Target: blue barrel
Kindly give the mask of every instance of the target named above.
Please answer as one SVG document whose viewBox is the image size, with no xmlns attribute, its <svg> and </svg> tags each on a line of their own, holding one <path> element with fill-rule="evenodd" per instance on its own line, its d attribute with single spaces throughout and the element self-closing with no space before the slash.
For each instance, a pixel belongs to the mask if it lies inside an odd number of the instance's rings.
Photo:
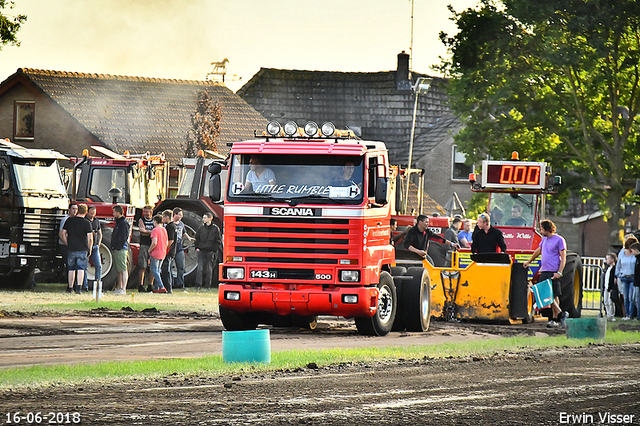
<svg viewBox="0 0 640 426">
<path fill-rule="evenodd" d="M 222 349 L 223 361 L 229 363 L 237 362 L 256 363 L 271 363 L 271 357 L 270 332 L 267 328 L 258 330 L 238 331 L 222 331 Z"/>
</svg>

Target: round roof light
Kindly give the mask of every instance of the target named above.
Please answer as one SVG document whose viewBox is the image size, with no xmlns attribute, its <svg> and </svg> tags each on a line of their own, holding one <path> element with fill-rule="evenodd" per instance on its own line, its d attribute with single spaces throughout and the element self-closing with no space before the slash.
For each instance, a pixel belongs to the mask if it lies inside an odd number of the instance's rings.
<svg viewBox="0 0 640 426">
<path fill-rule="evenodd" d="M 318 124 L 312 121 L 310 121 L 305 124 L 304 131 L 309 137 L 311 137 L 315 136 L 318 132 L 319 128 Z"/>
<path fill-rule="evenodd" d="M 275 136 L 279 134 L 281 130 L 281 126 L 279 122 L 275 121 L 270 121 L 267 126 L 267 131 L 270 135 Z"/>
<path fill-rule="evenodd" d="M 323 135 L 326 137 L 330 137 L 334 134 L 336 129 L 334 124 L 330 122 L 324 122 L 321 129 Z"/>
<path fill-rule="evenodd" d="M 293 121 L 288 121 L 284 126 L 284 131 L 287 136 L 293 136 L 298 130 L 298 124 Z"/>
</svg>

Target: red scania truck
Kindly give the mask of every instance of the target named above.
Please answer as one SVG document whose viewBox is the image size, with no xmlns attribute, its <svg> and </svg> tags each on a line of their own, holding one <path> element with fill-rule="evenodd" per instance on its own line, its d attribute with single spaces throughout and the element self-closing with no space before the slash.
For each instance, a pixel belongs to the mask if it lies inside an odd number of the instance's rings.
<svg viewBox="0 0 640 426">
<path fill-rule="evenodd" d="M 359 332 L 368 335 L 385 335 L 392 329 L 427 330 L 430 318 L 430 291 L 428 274 L 421 268 L 402 269 L 401 276 L 396 275 L 394 247 L 390 244 L 391 203 L 388 154 L 383 142 L 357 140 L 352 132 L 336 130 L 330 122 L 320 128 L 311 121 L 302 130 L 292 121 L 283 126 L 271 121 L 262 137 L 232 144 L 228 167 L 228 179 L 224 196 L 224 257 L 220 267 L 219 306 L 222 323 L 228 331 L 254 329 L 259 324 L 286 325 L 290 324 L 313 328 L 318 315 L 331 315 L 354 318 Z M 221 192 L 220 164 L 212 164 L 209 169 L 213 176 L 209 193 L 214 197 Z"/>
</svg>

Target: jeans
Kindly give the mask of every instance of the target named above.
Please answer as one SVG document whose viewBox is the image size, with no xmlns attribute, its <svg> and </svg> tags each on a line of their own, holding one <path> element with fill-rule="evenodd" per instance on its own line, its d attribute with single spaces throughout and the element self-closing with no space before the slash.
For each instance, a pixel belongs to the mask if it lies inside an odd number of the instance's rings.
<svg viewBox="0 0 640 426">
<path fill-rule="evenodd" d="M 633 300 L 635 307 L 636 316 L 640 321 L 640 287 L 636 287 L 632 285 L 633 293 Z"/>
<path fill-rule="evenodd" d="M 101 260 L 99 252 L 99 247 L 94 245 L 91 254 L 89 258 L 94 267 L 95 274 L 94 275 L 95 282 L 101 279 Z M 84 289 L 88 289 L 87 276 L 85 269 L 85 273 L 83 287 Z"/>
<path fill-rule="evenodd" d="M 198 260 L 196 274 L 196 287 L 198 288 L 202 287 L 203 283 L 203 272 L 204 274 L 204 284 L 205 288 L 210 288 L 211 284 L 213 266 L 213 262 L 215 254 L 213 251 L 208 251 L 198 250 Z"/>
<path fill-rule="evenodd" d="M 176 251 L 175 262 L 177 273 L 176 281 L 173 286 L 179 288 L 184 288 L 184 278 L 185 266 L 184 268 L 185 260 L 185 254 L 183 250 Z"/>
<path fill-rule="evenodd" d="M 635 306 L 633 298 L 634 294 L 633 276 L 629 277 L 619 277 L 618 280 L 620 293 L 624 299 L 624 304 L 625 316 L 630 317 L 634 314 L 635 310 Z"/>
<path fill-rule="evenodd" d="M 174 258 L 167 256 L 162 263 L 162 282 L 164 283 L 165 287 L 169 289 L 173 288 L 173 278 L 172 267 L 174 262 Z"/>
<path fill-rule="evenodd" d="M 157 290 L 164 288 L 162 278 L 160 273 L 163 261 L 163 259 L 157 259 L 152 256 L 151 255 L 149 259 L 150 263 L 150 271 L 154 279 L 154 289 Z"/>
</svg>

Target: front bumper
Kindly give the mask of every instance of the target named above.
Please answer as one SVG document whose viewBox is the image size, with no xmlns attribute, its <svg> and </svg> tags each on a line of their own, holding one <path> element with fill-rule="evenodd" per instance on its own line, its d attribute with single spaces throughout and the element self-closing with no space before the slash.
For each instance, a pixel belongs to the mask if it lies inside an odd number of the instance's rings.
<svg viewBox="0 0 640 426">
<path fill-rule="evenodd" d="M 246 313 L 251 312 L 266 312 L 281 315 L 298 315 L 302 316 L 319 315 L 330 315 L 346 317 L 370 317 L 374 315 L 377 309 L 379 290 L 375 287 L 348 286 L 325 288 L 318 286 L 300 286 L 290 290 L 284 286 L 255 287 L 249 285 L 221 283 L 219 287 L 219 303 L 226 308 L 238 312 Z M 358 297 L 356 303 L 346 303 L 345 300 L 354 301 L 354 296 Z M 237 300 L 230 300 L 230 296 Z"/>
</svg>

